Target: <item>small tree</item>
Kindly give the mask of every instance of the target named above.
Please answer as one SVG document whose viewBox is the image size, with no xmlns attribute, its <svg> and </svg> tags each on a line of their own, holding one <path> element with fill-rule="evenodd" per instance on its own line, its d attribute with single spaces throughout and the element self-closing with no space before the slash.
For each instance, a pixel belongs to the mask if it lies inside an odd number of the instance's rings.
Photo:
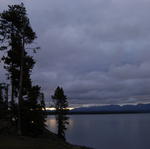
<svg viewBox="0 0 150 149">
<path fill-rule="evenodd" d="M 52 97 L 54 103 L 55 109 L 56 107 L 56 112 L 60 112 L 58 113 L 63 112 L 64 112 L 68 106 L 67 97 L 64 93 L 63 88 L 62 88 L 58 86 L 55 91 L 54 95 Z"/>
<path fill-rule="evenodd" d="M 68 119 L 69 119 L 66 115 L 66 113 L 67 109 L 66 109 L 68 106 L 67 97 L 64 93 L 63 88 L 62 88 L 58 86 L 55 91 L 53 96 L 52 97 L 54 104 L 54 106 L 56 110 L 56 119 L 58 127 L 58 136 L 64 140 L 65 140 L 65 130 L 67 129 L 66 126 L 67 125 L 69 124 Z"/>
</svg>

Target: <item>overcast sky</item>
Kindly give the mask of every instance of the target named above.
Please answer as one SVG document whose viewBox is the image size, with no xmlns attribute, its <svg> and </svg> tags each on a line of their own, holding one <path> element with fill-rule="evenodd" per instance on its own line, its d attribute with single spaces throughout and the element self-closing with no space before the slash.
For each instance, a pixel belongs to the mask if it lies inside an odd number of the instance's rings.
<svg viewBox="0 0 150 149">
<path fill-rule="evenodd" d="M 37 63 L 33 71 L 32 77 L 35 83 L 41 85 L 45 93 L 46 99 L 48 102 L 54 90 L 58 85 L 63 86 L 66 94 L 69 98 L 69 102 L 72 104 L 89 104 L 93 105 L 98 104 L 114 104 L 137 103 L 145 103 L 150 102 L 150 15 L 150 0 L 41 0 L 24 0 L 25 5 L 33 28 L 37 34 L 38 38 L 36 44 L 42 48 L 35 56 Z M 20 0 L 0 0 L 0 11 L 6 9 L 8 4 L 20 3 Z M 2 63 L 0 73 L 3 74 Z"/>
</svg>

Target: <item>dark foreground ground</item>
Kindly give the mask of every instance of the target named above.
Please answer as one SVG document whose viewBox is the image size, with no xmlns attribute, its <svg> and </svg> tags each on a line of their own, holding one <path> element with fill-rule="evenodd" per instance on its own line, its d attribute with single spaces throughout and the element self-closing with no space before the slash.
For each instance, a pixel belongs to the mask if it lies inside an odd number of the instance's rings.
<svg viewBox="0 0 150 149">
<path fill-rule="evenodd" d="M 0 149 L 89 149 L 85 147 L 81 147 L 69 144 L 62 141 L 56 139 L 42 138 L 36 138 L 24 137 L 12 136 L 4 135 L 6 136 L 2 135 L 0 137 Z"/>
<path fill-rule="evenodd" d="M 45 128 L 45 132 L 42 136 L 38 137 L 19 136 L 13 133 L 10 133 L 10 127 L 6 127 L 7 126 L 5 122 L 4 124 L 4 121 L 0 121 L 0 149 L 88 149 L 90 148 L 78 146 L 74 145 L 72 145 L 66 142 L 61 139 L 55 134 L 51 132 L 46 129 Z M 5 130 L 4 128 L 5 127 Z"/>
</svg>

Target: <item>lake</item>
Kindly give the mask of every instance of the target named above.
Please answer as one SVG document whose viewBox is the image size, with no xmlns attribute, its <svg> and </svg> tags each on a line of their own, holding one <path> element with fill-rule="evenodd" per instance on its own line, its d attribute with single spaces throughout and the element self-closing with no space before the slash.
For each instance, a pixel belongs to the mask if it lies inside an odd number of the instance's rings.
<svg viewBox="0 0 150 149">
<path fill-rule="evenodd" d="M 72 115 L 68 116 L 70 117 L 68 128 L 66 132 L 66 137 L 67 141 L 73 144 L 83 145 L 95 148 L 96 149 L 150 149 L 150 114 L 104 114 L 102 115 L 99 114 L 95 115 Z M 47 123 L 49 130 L 55 132 L 57 131 L 57 127 L 55 119 L 55 116 L 50 115 L 47 119 Z"/>
</svg>

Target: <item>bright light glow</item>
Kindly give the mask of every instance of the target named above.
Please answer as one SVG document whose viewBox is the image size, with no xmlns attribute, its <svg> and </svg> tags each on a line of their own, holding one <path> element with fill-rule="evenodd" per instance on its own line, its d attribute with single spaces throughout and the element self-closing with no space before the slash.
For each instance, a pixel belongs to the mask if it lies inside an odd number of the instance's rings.
<svg viewBox="0 0 150 149">
<path fill-rule="evenodd" d="M 46 110 L 48 110 L 52 111 L 57 110 L 53 107 L 49 107 L 51 108 L 47 107 Z M 73 110 L 75 108 L 71 107 L 67 107 L 69 108 L 66 108 L 66 110 Z"/>
<path fill-rule="evenodd" d="M 50 110 L 51 111 L 55 110 L 55 108 L 48 108 L 47 106 L 46 110 Z"/>
</svg>

